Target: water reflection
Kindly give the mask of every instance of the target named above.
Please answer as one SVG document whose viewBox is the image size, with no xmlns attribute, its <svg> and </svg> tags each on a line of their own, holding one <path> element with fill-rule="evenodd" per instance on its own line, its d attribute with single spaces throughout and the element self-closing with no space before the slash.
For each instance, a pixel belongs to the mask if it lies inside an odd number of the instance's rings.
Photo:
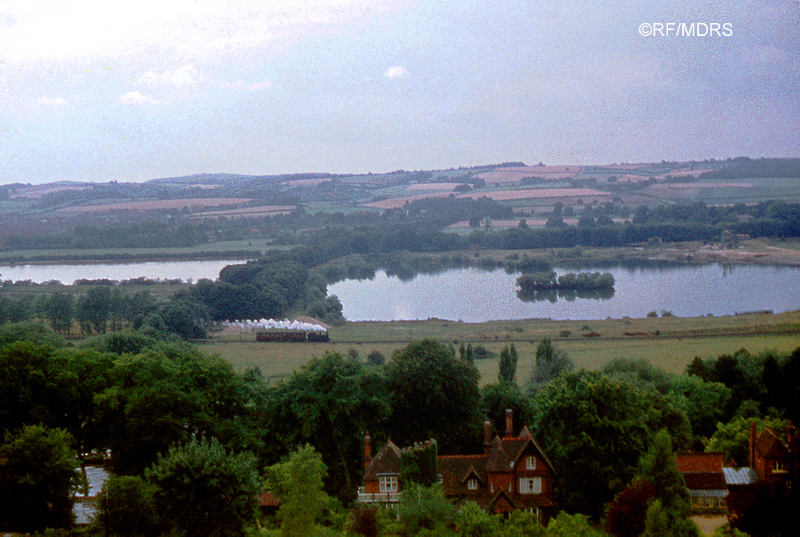
<svg viewBox="0 0 800 537">
<path fill-rule="evenodd" d="M 449 270 L 432 275 L 419 274 L 411 280 L 403 281 L 380 270 L 371 281 L 342 281 L 328 287 L 329 294 L 338 296 L 344 307 L 343 313 L 348 320 L 390 320 L 438 318 L 477 322 L 494 320 L 542 318 L 563 319 L 597 319 L 646 316 L 651 311 L 669 311 L 678 316 L 731 315 L 742 311 L 769 310 L 780 312 L 800 309 L 800 268 L 740 265 L 735 268 L 714 264 L 671 267 L 641 265 L 637 267 L 605 267 L 615 278 L 615 290 L 596 290 L 584 292 L 561 290 L 537 290 L 532 293 L 521 293 L 516 281 L 519 273 L 509 274 L 504 270 L 485 271 L 474 268 Z M 583 265 L 582 269 L 600 269 Z"/>
<path fill-rule="evenodd" d="M 552 303 L 556 303 L 558 299 L 562 299 L 568 302 L 573 302 L 577 299 L 607 300 L 613 298 L 615 293 L 615 289 L 611 288 L 609 289 L 583 290 L 558 290 L 554 289 L 538 290 L 525 290 L 521 289 L 517 291 L 517 297 L 524 302 L 539 302 L 546 301 Z"/>
</svg>

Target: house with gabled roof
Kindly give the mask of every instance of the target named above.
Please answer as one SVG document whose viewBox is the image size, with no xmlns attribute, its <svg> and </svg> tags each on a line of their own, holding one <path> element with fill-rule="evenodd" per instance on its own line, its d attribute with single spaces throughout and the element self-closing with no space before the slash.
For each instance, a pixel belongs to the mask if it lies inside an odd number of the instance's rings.
<svg viewBox="0 0 800 537">
<path fill-rule="evenodd" d="M 541 523 L 546 524 L 554 507 L 553 492 L 554 468 L 544 451 L 525 426 L 515 437 L 512 411 L 507 409 L 505 436 L 493 435 L 491 423 L 487 421 L 484 425 L 484 450 L 483 454 L 457 455 L 441 455 L 437 457 L 439 481 L 446 497 L 457 503 L 472 500 L 489 513 L 506 513 L 516 510 L 524 510 L 537 515 Z M 400 469 L 402 450 L 390 441 L 372 458 L 370 439 L 368 434 L 365 439 L 365 467 L 364 484 L 359 490 L 358 502 L 388 504 L 399 502 L 402 492 Z"/>
<path fill-rule="evenodd" d="M 780 482 L 790 488 L 800 465 L 800 439 L 794 426 L 790 424 L 787 428 L 785 437 L 781 438 L 770 429 L 766 429 L 756 436 L 755 424 L 751 424 L 750 437 L 750 465 L 758 474 L 761 479 L 769 483 Z"/>
</svg>

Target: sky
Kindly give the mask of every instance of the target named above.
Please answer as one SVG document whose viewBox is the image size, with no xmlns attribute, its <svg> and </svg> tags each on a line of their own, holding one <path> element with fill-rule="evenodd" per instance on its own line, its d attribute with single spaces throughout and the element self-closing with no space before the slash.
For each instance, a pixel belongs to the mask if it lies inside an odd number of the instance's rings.
<svg viewBox="0 0 800 537">
<path fill-rule="evenodd" d="M 552 164 L 599 164 L 736 157 L 800 157 L 800 0 L 687 1 L 381 0 L 120 0 L 0 0 L 0 184 L 69 181 L 142 181 L 155 178 L 219 172 L 259 175 L 308 172 L 357 173 L 448 168 L 511 161 Z"/>
</svg>

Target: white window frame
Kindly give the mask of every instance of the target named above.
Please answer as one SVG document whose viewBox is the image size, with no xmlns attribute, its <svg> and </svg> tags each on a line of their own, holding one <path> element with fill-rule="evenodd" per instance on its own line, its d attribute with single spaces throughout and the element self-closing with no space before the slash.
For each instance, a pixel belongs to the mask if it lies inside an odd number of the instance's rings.
<svg viewBox="0 0 800 537">
<path fill-rule="evenodd" d="M 788 469 L 787 471 L 786 461 L 782 460 L 774 460 L 773 463 L 772 469 L 773 473 L 787 473 Z"/>
<path fill-rule="evenodd" d="M 478 490 L 478 480 L 475 478 L 469 478 L 467 482 L 467 489 L 470 490 Z"/>
<path fill-rule="evenodd" d="M 525 460 L 527 470 L 535 470 L 536 468 L 536 457 L 534 456 L 527 456 Z"/>
<path fill-rule="evenodd" d="M 519 480 L 519 494 L 542 494 L 542 477 L 520 477 Z"/>
<path fill-rule="evenodd" d="M 537 507 L 531 507 L 526 509 L 526 512 L 535 516 L 537 524 L 538 525 L 542 524 L 541 523 L 541 512 L 539 508 Z"/>
<path fill-rule="evenodd" d="M 379 476 L 379 492 L 384 493 L 398 492 L 398 476 Z"/>
</svg>

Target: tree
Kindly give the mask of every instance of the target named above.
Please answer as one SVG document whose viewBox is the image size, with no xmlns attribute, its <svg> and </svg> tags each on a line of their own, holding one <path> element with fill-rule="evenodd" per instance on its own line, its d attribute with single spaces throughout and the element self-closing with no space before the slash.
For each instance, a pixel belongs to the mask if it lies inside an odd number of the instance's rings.
<svg viewBox="0 0 800 537">
<path fill-rule="evenodd" d="M 451 527 L 456 520 L 457 512 L 456 507 L 447 500 L 441 488 L 438 484 L 428 487 L 417 484 L 413 484 L 404 489 L 398 510 L 399 518 L 402 525 L 402 534 L 410 536 L 418 535 L 426 530 L 440 530 Z"/>
<path fill-rule="evenodd" d="M 217 357 L 207 357 L 189 345 L 163 345 L 138 355 L 122 357 L 116 360 L 109 374 L 109 387 L 96 396 L 98 419 L 106 431 L 105 444 L 115 453 L 110 465 L 116 473 L 138 474 L 151 464 L 172 445 L 187 442 L 193 437 L 216 437 L 228 447 L 238 452 L 249 451 L 259 454 L 263 447 L 262 431 L 258 427 L 255 418 L 264 407 L 258 382 L 249 382 L 236 374 L 230 364 Z"/>
<path fill-rule="evenodd" d="M 278 515 L 281 520 L 281 534 L 289 536 L 302 536 L 309 535 L 329 499 L 323 488 L 323 481 L 328 473 L 320 455 L 307 443 L 290 454 L 286 460 L 267 468 L 267 488 L 281 498 Z"/>
<path fill-rule="evenodd" d="M 162 310 L 161 315 L 167 330 L 176 334 L 185 339 L 202 339 L 206 337 L 206 327 L 210 318 L 208 308 L 201 304 L 185 300 L 178 299 L 172 301 Z"/>
<path fill-rule="evenodd" d="M 409 345 L 395 353 L 391 361 L 384 367 L 387 386 L 391 397 L 391 414 L 389 418 L 388 429 L 394 441 L 406 445 L 432 438 L 436 439 L 442 452 L 457 452 L 470 449 L 479 438 L 481 419 L 477 409 L 480 396 L 478 385 L 479 373 L 473 364 L 455 358 L 446 346 L 438 342 L 426 339 Z"/>
<path fill-rule="evenodd" d="M 124 536 L 154 536 L 160 534 L 156 496 L 158 489 L 155 485 L 137 476 L 121 476 L 111 475 L 105 482 L 97 501 L 98 510 L 94 523 L 98 530 L 104 530 L 109 534 Z"/>
<path fill-rule="evenodd" d="M 293 373 L 287 380 L 267 391 L 267 427 L 280 441 L 281 453 L 288 453 L 293 446 L 309 442 L 321 456 L 327 467 L 328 475 L 326 490 L 346 503 L 352 500 L 363 471 L 362 434 L 367 430 L 375 431 L 381 428 L 390 410 L 388 393 L 382 378 L 374 371 L 352 358 L 345 358 L 341 354 L 328 352 L 320 359 L 314 359 Z"/>
<path fill-rule="evenodd" d="M 491 537 L 497 534 L 500 527 L 499 519 L 491 515 L 479 507 L 478 504 L 471 500 L 462 504 L 455 520 L 459 535 L 470 537 Z"/>
<path fill-rule="evenodd" d="M 602 537 L 606 534 L 602 530 L 594 528 L 590 525 L 588 516 L 581 514 L 570 514 L 566 512 L 561 512 L 549 523 L 546 529 L 545 535 L 549 537 Z"/>
<path fill-rule="evenodd" d="M 647 451 L 640 460 L 637 472 L 637 479 L 651 483 L 655 490 L 655 497 L 660 503 L 667 516 L 671 528 L 675 528 L 688 518 L 690 511 L 689 493 L 682 475 L 677 469 L 676 457 L 673 451 L 670 436 L 664 429 L 656 434 Z"/>
<path fill-rule="evenodd" d="M 84 331 L 93 330 L 99 333 L 105 333 L 111 313 L 112 303 L 112 293 L 108 287 L 93 287 L 88 290 L 87 294 L 81 297 L 77 300 L 76 311 L 76 317 Z"/>
<path fill-rule="evenodd" d="M 549 337 L 544 337 L 537 346 L 534 368 L 531 375 L 530 384 L 530 389 L 535 390 L 540 388 L 563 373 L 574 370 L 574 364 L 565 352 L 555 347 Z"/>
<path fill-rule="evenodd" d="M 635 480 L 632 484 L 619 492 L 609 504 L 605 513 L 605 530 L 616 537 L 639 537 L 645 529 L 645 524 L 648 507 L 656 492 L 652 484 L 642 480 Z"/>
<path fill-rule="evenodd" d="M 45 315 L 50 322 L 53 329 L 57 332 L 63 334 L 69 334 L 73 321 L 75 310 L 75 299 L 73 295 L 68 293 L 54 293 L 45 299 L 43 306 Z"/>
<path fill-rule="evenodd" d="M 692 375 L 678 375 L 669 380 L 668 393 L 674 397 L 676 401 L 686 413 L 691 425 L 693 434 L 697 437 L 707 438 L 713 434 L 717 425 L 724 417 L 724 410 L 731 396 L 731 389 L 719 382 L 704 382 L 700 377 Z"/>
<path fill-rule="evenodd" d="M 498 381 L 502 382 L 513 383 L 515 379 L 518 357 L 515 345 L 512 343 L 509 348 L 508 346 L 504 347 L 500 354 Z"/>
<path fill-rule="evenodd" d="M 749 417 L 739 416 L 727 423 L 718 423 L 715 433 L 711 436 L 705 451 L 712 452 L 723 452 L 726 460 L 734 459 L 739 465 L 745 466 L 749 465 L 749 442 L 751 425 L 755 424 L 757 436 L 766 429 L 777 431 L 784 431 L 789 422 L 785 419 L 774 417 Z"/>
<path fill-rule="evenodd" d="M 255 457 L 249 453 L 236 454 L 227 452 L 216 439 L 209 440 L 192 438 L 189 442 L 171 447 L 166 455 L 159 455 L 157 462 L 145 471 L 145 478 L 158 487 L 156 498 L 163 520 L 178 530 L 194 536 L 219 536 L 243 534 L 244 528 L 256 519 L 258 504 L 257 496 L 264 489 L 257 470 Z"/>
<path fill-rule="evenodd" d="M 485 385 L 481 389 L 481 396 L 479 407 L 493 424 L 496 431 L 503 432 L 506 424 L 506 410 L 511 409 L 518 429 L 525 425 L 533 425 L 533 410 L 529 399 L 525 397 L 516 383 L 499 382 Z"/>
<path fill-rule="evenodd" d="M 634 385 L 617 379 L 608 378 L 597 372 L 580 371 L 563 374 L 538 391 L 533 400 L 535 427 L 539 439 L 554 465 L 557 474 L 556 489 L 559 504 L 569 512 L 580 512 L 599 519 L 605 504 L 632 479 L 640 457 L 645 450 L 652 434 L 665 426 L 681 438 L 689 437 L 689 427 L 684 413 L 674 407 L 668 397 L 638 388 Z"/>
<path fill-rule="evenodd" d="M 0 445 L 0 529 L 27 533 L 51 528 L 69 527 L 72 523 L 73 489 L 81 481 L 76 470 L 76 452 L 72 449 L 73 439 L 69 433 L 60 429 L 51 429 L 38 425 L 26 425 L 16 432 L 6 432 L 4 444 Z"/>
</svg>

